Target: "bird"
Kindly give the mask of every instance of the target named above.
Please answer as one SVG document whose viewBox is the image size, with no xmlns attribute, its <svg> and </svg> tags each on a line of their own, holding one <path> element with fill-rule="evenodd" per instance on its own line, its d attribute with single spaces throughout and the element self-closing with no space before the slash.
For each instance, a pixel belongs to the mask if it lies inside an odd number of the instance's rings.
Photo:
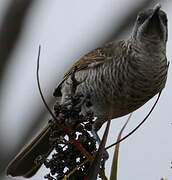
<svg viewBox="0 0 172 180">
<path fill-rule="evenodd" d="M 70 84 L 72 72 L 77 67 L 75 74 L 76 81 L 84 81 L 77 86 L 77 93 L 89 94 L 92 105 L 91 107 L 96 119 L 93 125 L 93 129 L 96 133 L 107 120 L 124 116 L 138 109 L 158 93 L 162 91 L 166 83 L 168 68 L 168 63 L 166 55 L 166 47 L 168 35 L 168 21 L 166 13 L 161 8 L 161 4 L 157 4 L 151 9 L 146 9 L 138 13 L 131 35 L 126 40 L 114 41 L 109 42 L 93 50 L 82 57 L 71 67 L 55 90 L 53 95 L 60 100 L 61 105 L 69 99 L 71 92 Z M 29 143 L 25 145 L 9 164 L 6 170 L 6 174 L 12 176 L 22 176 L 28 178 L 33 176 L 41 166 L 40 164 L 35 164 L 34 161 L 37 156 L 41 154 L 48 154 L 53 150 L 49 143 L 50 127 L 47 123 Z M 83 114 L 85 110 L 87 107 L 83 107 Z"/>
</svg>

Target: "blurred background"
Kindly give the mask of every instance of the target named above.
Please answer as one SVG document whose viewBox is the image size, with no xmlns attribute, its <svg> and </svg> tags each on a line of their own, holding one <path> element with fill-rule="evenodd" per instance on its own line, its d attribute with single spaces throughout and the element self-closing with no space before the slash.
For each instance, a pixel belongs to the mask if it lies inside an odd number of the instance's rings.
<svg viewBox="0 0 172 180">
<path fill-rule="evenodd" d="M 40 68 L 41 85 L 45 98 L 51 107 L 55 100 L 52 95 L 53 90 L 60 81 L 63 76 L 63 74 L 74 61 L 84 54 L 108 41 L 128 38 L 132 29 L 137 13 L 142 9 L 154 6 L 157 3 L 161 3 L 163 10 L 168 14 L 169 30 L 169 38 L 167 48 L 167 57 L 170 62 L 172 54 L 170 50 L 172 46 L 172 36 L 171 32 L 172 26 L 172 1 L 166 0 L 99 0 L 89 0 L 85 1 L 77 0 L 63 0 L 59 1 L 55 0 L 48 1 L 36 0 L 0 0 L 0 180 L 9 180 L 13 178 L 5 177 L 5 168 L 9 161 L 19 150 L 33 135 L 50 117 L 41 100 L 38 90 L 36 80 L 36 62 L 39 43 L 42 46 Z M 153 180 L 160 180 L 161 177 L 165 177 L 169 180 L 172 179 L 172 171 L 171 167 L 172 155 L 172 130 L 171 109 L 172 105 L 171 96 L 172 88 L 171 67 L 170 67 L 167 84 L 158 104 L 151 116 L 143 126 L 133 135 L 126 140 L 121 144 L 119 162 L 119 172 L 118 176 L 119 180 L 129 180 L 134 179 L 144 180 L 148 179 Z M 155 98 L 135 112 L 125 132 L 125 134 L 138 124 L 144 117 L 149 110 L 155 100 Z M 123 117 L 116 120 L 112 121 L 110 134 L 108 140 L 108 144 L 115 142 L 117 134 L 127 117 Z M 43 167 L 31 180 L 43 180 L 47 170 Z M 107 176 L 110 173 L 111 161 L 111 156 L 106 165 Z M 109 152 L 110 156 L 113 154 L 113 147 Z M 21 178 L 14 178 L 16 180 Z"/>
</svg>

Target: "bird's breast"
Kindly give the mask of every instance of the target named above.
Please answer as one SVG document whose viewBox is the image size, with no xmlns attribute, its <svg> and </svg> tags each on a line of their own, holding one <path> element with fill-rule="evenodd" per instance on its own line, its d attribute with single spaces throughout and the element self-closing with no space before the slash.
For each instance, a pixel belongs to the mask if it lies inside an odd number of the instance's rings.
<svg viewBox="0 0 172 180">
<path fill-rule="evenodd" d="M 151 67 L 141 67 L 140 62 L 128 62 L 133 60 L 127 59 L 120 60 L 114 61 L 110 61 L 100 66 L 83 70 L 76 73 L 76 78 L 80 81 L 84 80 L 84 82 L 79 85 L 76 91 L 85 95 L 88 94 L 90 95 L 93 106 L 92 108 L 97 116 L 109 116 L 110 113 L 112 118 L 119 117 L 127 114 L 137 109 L 147 102 L 151 98 L 164 88 L 166 80 L 167 70 L 167 66 L 165 62 L 160 65 L 155 65 Z M 66 83 L 66 85 L 70 83 Z"/>
</svg>

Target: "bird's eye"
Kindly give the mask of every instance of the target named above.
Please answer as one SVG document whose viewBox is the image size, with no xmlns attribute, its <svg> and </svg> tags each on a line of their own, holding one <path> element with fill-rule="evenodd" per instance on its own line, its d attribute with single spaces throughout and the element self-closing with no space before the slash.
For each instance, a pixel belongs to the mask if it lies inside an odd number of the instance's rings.
<svg viewBox="0 0 172 180">
<path fill-rule="evenodd" d="M 139 14 L 137 18 L 137 22 L 140 24 L 143 24 L 147 17 L 145 14 Z"/>
</svg>

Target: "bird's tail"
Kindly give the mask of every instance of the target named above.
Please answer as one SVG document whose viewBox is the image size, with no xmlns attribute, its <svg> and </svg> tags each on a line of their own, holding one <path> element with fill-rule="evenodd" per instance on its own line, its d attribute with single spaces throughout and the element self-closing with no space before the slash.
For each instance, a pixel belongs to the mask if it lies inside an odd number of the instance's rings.
<svg viewBox="0 0 172 180">
<path fill-rule="evenodd" d="M 28 178 L 34 175 L 38 170 L 41 166 L 43 164 L 37 164 L 36 165 L 35 160 L 39 155 L 43 155 L 47 156 L 51 153 L 52 149 L 52 148 L 49 143 L 50 129 L 49 123 L 41 129 L 31 141 L 24 146 L 21 150 L 14 158 L 9 164 L 6 171 L 7 175 L 14 176 L 22 176 Z"/>
</svg>

